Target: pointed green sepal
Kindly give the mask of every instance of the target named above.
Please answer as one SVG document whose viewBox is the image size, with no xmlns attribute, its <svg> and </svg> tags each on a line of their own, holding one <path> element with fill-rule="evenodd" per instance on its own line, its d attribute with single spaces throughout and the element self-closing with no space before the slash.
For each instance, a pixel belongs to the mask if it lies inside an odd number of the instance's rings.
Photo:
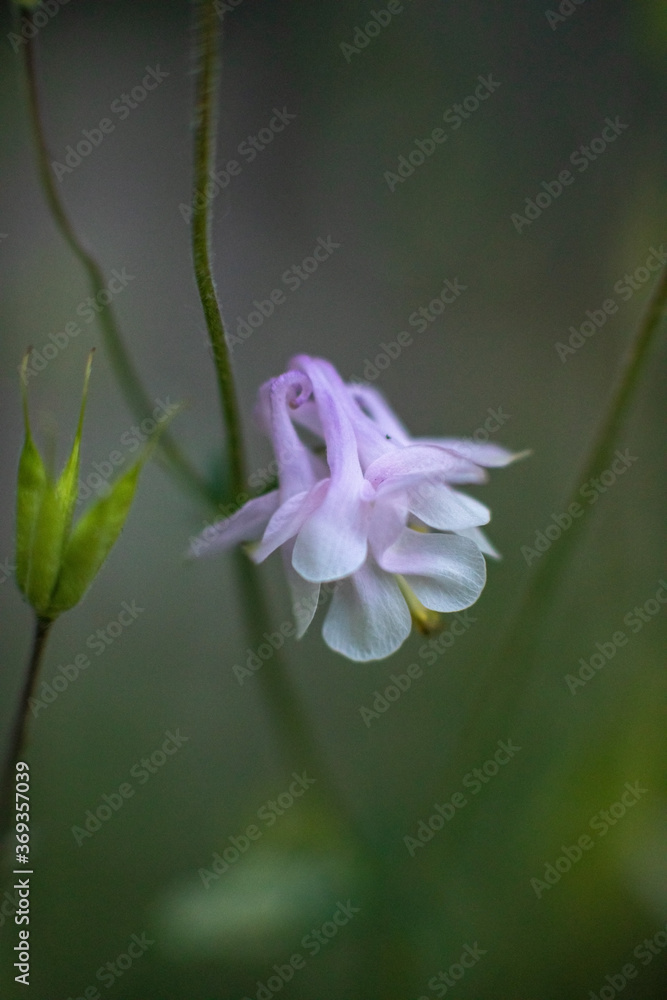
<svg viewBox="0 0 667 1000">
<path fill-rule="evenodd" d="M 25 594 L 29 602 L 40 616 L 44 615 L 59 573 L 65 533 L 63 513 L 53 481 L 47 478 L 42 495 L 42 500 L 35 521 L 31 540 L 28 581 Z"/>
<path fill-rule="evenodd" d="M 82 431 L 92 360 L 92 351 L 86 367 L 79 419 L 72 449 L 61 475 L 55 482 L 49 474 L 31 435 L 27 401 L 27 352 L 21 369 L 25 434 L 18 476 L 16 570 L 18 586 L 41 618 L 52 620 L 79 602 L 97 574 L 122 530 L 134 497 L 140 471 L 152 452 L 160 434 L 180 408 L 154 432 L 135 464 L 112 485 L 109 493 L 94 503 L 72 529 L 72 522 L 77 496 Z"/>
<path fill-rule="evenodd" d="M 21 391 L 22 389 L 25 439 L 19 462 L 17 492 L 16 531 L 16 576 L 18 585 L 24 596 L 29 597 L 32 563 L 32 547 L 37 523 L 48 481 L 46 469 L 32 437 L 30 426 L 27 402 L 27 381 L 26 374 L 29 357 L 28 351 L 23 360 L 21 371 Z"/>
<path fill-rule="evenodd" d="M 56 491 L 64 520 L 64 527 L 65 535 L 69 534 L 77 498 L 80 461 L 81 439 L 94 349 L 89 354 L 85 371 L 81 405 L 78 423 L 71 453 L 56 485 Z"/>
<path fill-rule="evenodd" d="M 27 400 L 27 374 L 28 352 L 24 359 L 21 373 L 25 430 L 26 438 L 19 466 L 17 510 L 17 580 L 20 588 L 39 615 L 45 615 L 59 576 L 63 551 L 70 530 L 77 492 L 81 435 L 92 357 L 92 351 L 87 363 L 79 421 L 72 450 L 61 476 L 55 483 L 47 471 L 32 438 L 30 427 Z"/>
<path fill-rule="evenodd" d="M 53 618 L 76 605 L 82 598 L 102 566 L 123 529 L 133 501 L 141 469 L 150 456 L 162 431 L 181 408 L 177 408 L 169 419 L 153 433 L 140 456 L 132 467 L 113 483 L 109 493 L 96 501 L 83 515 L 73 529 L 63 553 L 60 573 L 57 584 L 45 616 Z"/>
<path fill-rule="evenodd" d="M 77 522 L 70 536 L 63 554 L 60 574 L 56 588 L 45 616 L 52 618 L 76 605 L 81 599 L 97 574 L 121 532 L 131 507 L 143 461 L 136 463 L 114 483 L 109 494 L 96 501 Z"/>
</svg>

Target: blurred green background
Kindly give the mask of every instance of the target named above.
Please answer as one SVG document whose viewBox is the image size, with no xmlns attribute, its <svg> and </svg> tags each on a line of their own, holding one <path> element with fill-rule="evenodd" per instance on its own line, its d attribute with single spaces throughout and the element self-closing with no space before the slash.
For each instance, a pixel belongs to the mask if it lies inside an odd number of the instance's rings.
<svg viewBox="0 0 667 1000">
<path fill-rule="evenodd" d="M 417 634 L 390 660 L 356 665 L 327 650 L 320 636 L 322 611 L 303 640 L 284 644 L 289 673 L 325 761 L 293 760 L 278 736 L 261 672 L 239 684 L 232 667 L 246 662 L 249 646 L 232 556 L 188 564 L 183 552 L 212 515 L 153 463 L 146 469 L 124 534 L 85 601 L 55 624 L 42 673 L 49 684 L 82 651 L 92 664 L 32 720 L 28 756 L 32 777 L 31 986 L 14 984 L 12 905 L 0 909 L 1 995 L 61 998 L 93 995 L 152 1000 L 231 1000 L 243 997 L 456 997 L 484 1000 L 664 996 L 666 947 L 664 610 L 653 601 L 639 629 L 626 616 L 653 599 L 664 578 L 663 345 L 653 353 L 618 445 L 637 459 L 585 512 L 586 534 L 540 630 L 520 702 L 494 710 L 518 664 L 487 673 L 532 570 L 522 552 L 566 507 L 631 336 L 647 307 L 655 276 L 628 295 L 613 287 L 665 245 L 664 182 L 665 11 L 662 3 L 586 2 L 556 22 L 542 3 L 393 3 L 391 19 L 351 54 L 357 29 L 386 20 L 387 4 L 312 4 L 243 0 L 225 15 L 217 162 L 243 165 L 214 201 L 215 270 L 229 331 L 279 287 L 287 298 L 233 353 L 251 469 L 265 468 L 272 454 L 250 419 L 257 387 L 298 351 L 327 356 L 345 377 L 357 376 L 404 329 L 415 338 L 375 381 L 415 435 L 472 435 L 499 407 L 507 416 L 493 440 L 534 454 L 475 492 L 494 510 L 489 533 L 500 552 L 469 629 L 429 665 Z M 220 463 L 220 423 L 214 375 L 190 262 L 189 229 L 178 206 L 190 202 L 193 35 L 190 4 L 76 1 L 57 9 L 38 34 L 38 72 L 46 134 L 55 161 L 107 116 L 115 128 L 58 184 L 74 224 L 109 276 L 115 269 L 133 276 L 113 302 L 134 360 L 153 400 L 189 403 L 173 430 L 200 468 L 214 474 Z M 40 349 L 73 319 L 81 329 L 29 384 L 33 422 L 63 457 L 74 430 L 86 353 L 101 342 L 99 328 L 76 312 L 89 293 L 82 270 L 54 228 L 38 180 L 10 11 L 5 7 L 0 35 L 2 338 L 0 342 L 4 516 L 0 528 L 2 632 L 1 721 L 6 734 L 29 653 L 32 619 L 6 569 L 13 552 L 13 495 L 22 432 L 17 367 L 28 344 Z M 117 449 L 129 461 L 134 424 L 101 348 L 96 354 L 83 442 L 84 480 Z M 323 807 L 324 767 L 370 850 L 361 856 Z M 569 166 L 575 180 L 519 234 L 510 217 Z M 386 712 L 366 725 L 360 711 L 415 661 L 424 671 Z M 412 856 L 404 840 L 458 791 L 468 803 Z M 448 136 L 393 192 L 384 176 L 439 126 Z M 611 297 L 620 308 L 563 363 L 555 348 Z M 79 846 L 72 831 L 128 780 L 136 793 Z M 629 639 L 574 695 L 565 681 L 620 629 Z M 260 571 L 268 589 L 273 631 L 290 618 L 280 563 L 275 557 Z M 201 873 L 251 824 L 262 835 L 206 889 Z M 455 130 L 442 116 L 490 74 L 501 85 Z M 569 155 L 601 134 L 608 117 L 629 126 L 580 173 Z M 408 319 L 440 293 L 447 278 L 466 290 L 421 332 Z M 293 290 L 281 276 L 311 254 L 320 236 L 341 245 Z M 267 126 L 276 108 L 296 116 L 252 161 L 238 146 Z M 270 824 L 262 805 L 288 791 L 296 767 L 316 783 Z M 87 639 L 117 619 L 124 601 L 143 610 L 98 657 Z M 522 749 L 473 794 L 469 773 L 493 756 L 501 739 Z M 548 888 L 531 885 L 586 833 L 594 845 Z M 125 116 L 111 107 L 157 66 L 168 76 Z M 169 729 L 189 739 L 146 780 L 134 766 L 160 748 Z M 596 815 L 619 801 L 628 782 L 647 789 L 603 835 Z M 349 900 L 359 911 L 324 945 L 303 943 Z M 118 976 L 103 969 L 144 933 L 153 944 Z M 278 972 L 298 952 L 305 960 L 285 985 Z M 474 733 L 477 756 L 461 752 L 464 726 Z M 485 952 L 464 970 L 464 945 Z"/>
</svg>

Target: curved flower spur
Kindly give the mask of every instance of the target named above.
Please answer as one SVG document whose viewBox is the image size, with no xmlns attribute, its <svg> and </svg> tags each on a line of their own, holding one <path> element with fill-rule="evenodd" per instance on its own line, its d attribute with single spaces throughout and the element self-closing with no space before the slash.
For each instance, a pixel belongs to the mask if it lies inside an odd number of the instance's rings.
<svg viewBox="0 0 667 1000">
<path fill-rule="evenodd" d="M 497 445 L 450 439 L 412 438 L 378 392 L 370 387 L 344 383 L 328 361 L 299 354 L 291 361 L 289 370 L 260 387 L 257 418 L 272 440 L 278 469 L 279 488 L 249 501 L 232 516 L 207 528 L 190 549 L 196 556 L 250 542 L 249 555 L 257 563 L 281 548 L 299 637 L 305 633 L 316 611 L 321 584 L 336 581 L 322 634 L 329 647 L 357 662 L 383 658 L 396 651 L 409 635 L 413 623 L 426 634 L 437 626 L 438 612 L 456 612 L 476 602 L 487 578 L 483 553 L 498 556 L 479 526 L 490 521 L 489 508 L 453 487 L 486 482 L 485 467 L 501 467 L 520 457 Z"/>
</svg>

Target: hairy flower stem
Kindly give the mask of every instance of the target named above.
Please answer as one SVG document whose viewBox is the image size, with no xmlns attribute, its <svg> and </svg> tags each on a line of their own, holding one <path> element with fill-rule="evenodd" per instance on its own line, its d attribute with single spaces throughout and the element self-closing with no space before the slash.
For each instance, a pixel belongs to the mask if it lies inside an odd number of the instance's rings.
<svg viewBox="0 0 667 1000">
<path fill-rule="evenodd" d="M 87 275 L 91 292 L 94 297 L 106 283 L 100 266 L 76 234 L 66 212 L 54 180 L 40 112 L 36 70 L 35 41 L 29 38 L 24 43 L 24 63 L 27 88 L 29 118 L 35 142 L 39 174 L 44 194 L 56 227 Z M 143 387 L 129 356 L 117 323 L 112 305 L 108 303 L 98 314 L 102 333 L 113 371 L 130 408 L 139 420 L 147 418 L 155 405 Z M 219 498 L 180 450 L 169 431 L 165 430 L 160 439 L 159 448 L 167 460 L 167 467 L 179 480 L 208 504 L 218 502 Z M 23 17 L 30 20 L 31 13 L 23 8 Z"/>
<path fill-rule="evenodd" d="M 245 481 L 240 422 L 229 353 L 213 279 L 210 256 L 211 200 L 205 193 L 214 159 L 217 85 L 218 79 L 218 19 L 213 0 L 198 0 L 197 27 L 198 57 L 194 152 L 195 163 L 192 226 L 192 242 L 195 273 L 215 361 L 221 402 L 228 434 L 232 489 L 238 495 L 243 489 Z M 374 856 L 329 776 L 323 756 L 287 674 L 279 650 L 259 673 L 265 698 L 276 724 L 280 743 L 289 766 L 296 768 L 310 767 L 316 779 L 317 796 L 327 813 L 330 827 L 340 834 L 350 837 L 365 860 Z M 252 647 L 261 644 L 264 632 L 271 630 L 271 621 L 255 567 L 238 549 L 234 557 L 249 641 Z"/>
<path fill-rule="evenodd" d="M 460 767 L 464 759 L 472 764 L 485 749 L 493 719 L 503 719 L 503 732 L 497 735 L 505 735 L 508 723 L 519 716 L 527 695 L 527 679 L 534 660 L 541 624 L 549 614 L 549 607 L 578 542 L 583 537 L 587 518 L 574 518 L 569 528 L 543 556 L 528 585 L 504 642 L 479 682 L 475 698 L 467 716 L 468 721 L 461 735 L 456 765 Z M 620 431 L 626 418 L 646 363 L 659 331 L 667 306 L 667 268 L 659 280 L 645 316 L 630 344 L 608 407 L 592 446 L 576 479 L 570 503 L 578 502 L 580 485 L 601 472 L 611 461 Z M 502 682 L 496 680 L 502 673 Z"/>
<path fill-rule="evenodd" d="M 53 620 L 36 616 L 32 648 L 27 670 L 13 726 L 11 732 L 2 782 L 2 792 L 0 798 L 0 830 L 4 831 L 9 824 L 13 799 L 14 768 L 23 750 L 26 735 L 29 701 L 33 692 Z"/>
<path fill-rule="evenodd" d="M 201 300 L 216 369 L 220 400 L 227 437 L 232 493 L 237 496 L 243 492 L 245 483 L 241 424 L 230 356 L 214 282 L 211 263 L 211 198 L 205 193 L 215 162 L 215 145 L 218 69 L 218 19 L 213 0 L 197 0 L 197 34 L 198 56 L 194 134 L 194 177 L 192 211 L 192 245 L 195 276 Z"/>
</svg>

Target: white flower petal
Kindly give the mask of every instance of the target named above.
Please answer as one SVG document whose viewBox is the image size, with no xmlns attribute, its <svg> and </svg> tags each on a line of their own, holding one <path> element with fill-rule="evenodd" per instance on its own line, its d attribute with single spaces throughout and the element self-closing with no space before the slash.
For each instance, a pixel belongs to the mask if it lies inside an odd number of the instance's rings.
<svg viewBox="0 0 667 1000">
<path fill-rule="evenodd" d="M 320 590 L 320 584 L 304 580 L 294 569 L 292 565 L 293 542 L 286 542 L 282 549 L 284 569 L 289 584 L 292 602 L 292 611 L 296 625 L 296 638 L 301 639 L 311 623 L 317 609 Z"/>
<path fill-rule="evenodd" d="M 484 554 L 488 555 L 496 559 L 502 559 L 501 555 L 493 545 L 483 531 L 477 527 L 471 527 L 463 529 L 458 529 L 457 533 L 472 540 Z"/>
<path fill-rule="evenodd" d="M 420 601 L 429 609 L 442 612 L 456 611 L 468 607 L 478 599 L 486 579 L 486 565 L 481 552 L 474 542 L 459 535 L 426 533 L 405 529 L 395 544 L 385 551 L 380 560 L 381 567 L 389 572 L 402 574 Z"/>
<path fill-rule="evenodd" d="M 488 523 L 491 517 L 491 512 L 486 506 L 477 500 L 452 489 L 443 483 L 432 480 L 427 480 L 406 490 L 407 508 L 426 524 L 439 530 L 452 531 Z"/>
<path fill-rule="evenodd" d="M 278 492 L 274 490 L 262 496 L 250 500 L 231 516 L 208 526 L 191 544 L 189 554 L 196 557 L 228 549 L 241 542 L 253 541 L 261 535 L 278 505 Z"/>
<path fill-rule="evenodd" d="M 368 560 L 355 574 L 339 583 L 334 593 L 323 627 L 323 638 L 329 647 L 352 660 L 363 661 L 385 658 L 399 648 L 411 632 L 411 617 L 404 598 L 394 577 L 381 571 L 372 560 Z"/>
<path fill-rule="evenodd" d="M 367 533 L 371 510 L 370 505 L 363 502 L 353 494 L 347 497 L 336 496 L 330 491 L 322 504 L 305 522 L 297 535 L 292 562 L 294 568 L 304 579 L 315 582 L 325 582 L 342 578 L 354 572 L 365 560 L 368 548 Z"/>
</svg>

